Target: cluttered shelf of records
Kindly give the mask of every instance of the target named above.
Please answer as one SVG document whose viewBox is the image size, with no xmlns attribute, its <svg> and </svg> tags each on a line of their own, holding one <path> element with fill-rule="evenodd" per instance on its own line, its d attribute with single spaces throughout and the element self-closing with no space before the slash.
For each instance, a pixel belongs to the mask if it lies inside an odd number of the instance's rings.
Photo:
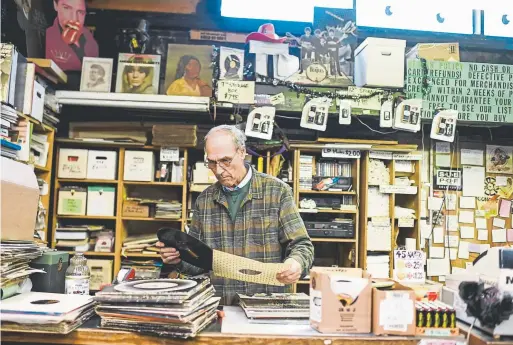
<svg viewBox="0 0 513 345">
<path fill-rule="evenodd" d="M 132 254 L 146 254 L 150 255 L 159 253 L 160 249 L 154 245 L 158 242 L 158 238 L 156 234 L 150 235 L 143 234 L 141 235 L 137 235 L 129 236 L 124 239 L 121 254 L 122 256 L 126 256 Z"/>
<path fill-rule="evenodd" d="M 61 250 L 88 252 L 93 248 L 95 252 L 104 253 L 111 253 L 114 245 L 114 231 L 106 227 L 105 225 L 91 224 L 69 225 L 59 224 L 56 229 L 55 236 L 55 247 Z"/>
<path fill-rule="evenodd" d="M 99 304 L 96 308 L 96 312 L 101 318 L 101 324 L 102 328 L 181 338 L 193 337 L 217 318 L 217 308 L 219 304 L 220 298 L 214 297 L 214 289 L 207 277 L 200 279 L 163 279 L 137 280 L 106 287 L 102 291 L 98 292 L 94 298 Z"/>
<path fill-rule="evenodd" d="M 248 319 L 253 323 L 275 323 L 277 324 L 289 323 L 309 324 L 309 312 L 310 300 L 309 296 L 303 293 L 275 293 L 267 294 L 263 293 L 253 295 L 237 294 L 239 300 L 239 304 L 244 311 Z"/>
</svg>

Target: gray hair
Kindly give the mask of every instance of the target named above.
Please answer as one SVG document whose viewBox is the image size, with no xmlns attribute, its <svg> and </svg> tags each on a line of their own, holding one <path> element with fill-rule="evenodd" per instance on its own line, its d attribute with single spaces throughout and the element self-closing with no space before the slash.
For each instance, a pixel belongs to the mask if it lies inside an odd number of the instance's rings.
<svg viewBox="0 0 513 345">
<path fill-rule="evenodd" d="M 219 132 L 223 132 L 231 135 L 235 146 L 238 149 L 245 149 L 246 136 L 243 131 L 241 131 L 238 127 L 231 125 L 218 125 L 220 126 L 213 127 L 205 136 L 204 140 L 205 146 L 209 136 Z"/>
</svg>

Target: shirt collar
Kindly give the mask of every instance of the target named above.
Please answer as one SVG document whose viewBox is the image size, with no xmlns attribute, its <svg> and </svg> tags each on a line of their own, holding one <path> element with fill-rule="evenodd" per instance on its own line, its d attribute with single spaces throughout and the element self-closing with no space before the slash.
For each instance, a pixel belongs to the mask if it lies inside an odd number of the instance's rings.
<svg viewBox="0 0 513 345">
<path fill-rule="evenodd" d="M 223 190 L 226 191 L 232 192 L 240 189 L 247 185 L 250 181 L 252 177 L 252 173 L 253 174 L 251 166 L 247 165 L 246 164 L 247 172 L 247 173 L 243 180 L 236 186 L 233 188 L 223 186 Z"/>
</svg>

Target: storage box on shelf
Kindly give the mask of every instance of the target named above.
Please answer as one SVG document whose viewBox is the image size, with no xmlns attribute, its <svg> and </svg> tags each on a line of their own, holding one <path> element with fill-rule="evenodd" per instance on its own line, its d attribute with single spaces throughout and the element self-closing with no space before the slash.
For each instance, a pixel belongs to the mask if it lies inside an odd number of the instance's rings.
<svg viewBox="0 0 513 345">
<path fill-rule="evenodd" d="M 394 259 L 393 251 L 402 247 L 413 250 L 419 249 L 420 207 L 420 164 L 419 155 L 415 153 L 409 154 L 369 151 L 364 154 L 362 160 L 361 178 L 362 182 L 360 204 L 360 245 L 359 267 L 369 271 L 375 278 L 386 278 L 393 277 Z"/>
<path fill-rule="evenodd" d="M 68 139 L 57 139 L 57 152 L 61 154 L 65 161 L 60 163 L 61 155 L 57 157 L 57 165 L 62 173 L 58 175 L 54 188 L 55 196 L 53 221 L 52 228 L 52 247 L 56 247 L 56 225 L 101 225 L 113 231 L 114 241 L 111 253 L 94 251 L 94 245 L 89 244 L 86 256 L 90 258 L 112 258 L 112 271 L 111 276 L 117 274 L 124 258 L 121 253 L 124 239 L 135 230 L 148 231 L 154 235 L 159 227 L 170 226 L 178 227 L 183 230 L 186 217 L 185 209 L 186 203 L 187 149 L 179 149 L 180 162 L 168 163 L 169 175 L 156 179 L 155 172 L 160 174 L 161 170 L 156 168 L 160 147 L 106 142 L 105 143 L 76 141 Z M 171 203 L 158 203 L 158 207 L 127 200 L 127 198 L 168 199 Z M 126 253 L 127 258 L 159 258 L 158 252 L 153 254 L 135 253 Z M 144 166 L 140 162 L 140 156 L 144 161 Z M 108 239 L 103 241 L 108 245 Z M 130 171 L 126 171 L 126 166 Z"/>
</svg>

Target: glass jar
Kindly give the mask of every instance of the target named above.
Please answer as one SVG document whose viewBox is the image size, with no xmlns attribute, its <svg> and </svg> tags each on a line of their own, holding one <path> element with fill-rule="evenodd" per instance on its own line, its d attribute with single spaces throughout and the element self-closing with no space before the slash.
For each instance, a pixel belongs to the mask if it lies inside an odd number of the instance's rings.
<svg viewBox="0 0 513 345">
<path fill-rule="evenodd" d="M 90 271 L 87 265 L 87 261 L 83 253 L 77 253 L 70 259 L 70 265 L 66 271 L 65 280 L 65 294 L 72 294 L 89 295 Z"/>
</svg>

